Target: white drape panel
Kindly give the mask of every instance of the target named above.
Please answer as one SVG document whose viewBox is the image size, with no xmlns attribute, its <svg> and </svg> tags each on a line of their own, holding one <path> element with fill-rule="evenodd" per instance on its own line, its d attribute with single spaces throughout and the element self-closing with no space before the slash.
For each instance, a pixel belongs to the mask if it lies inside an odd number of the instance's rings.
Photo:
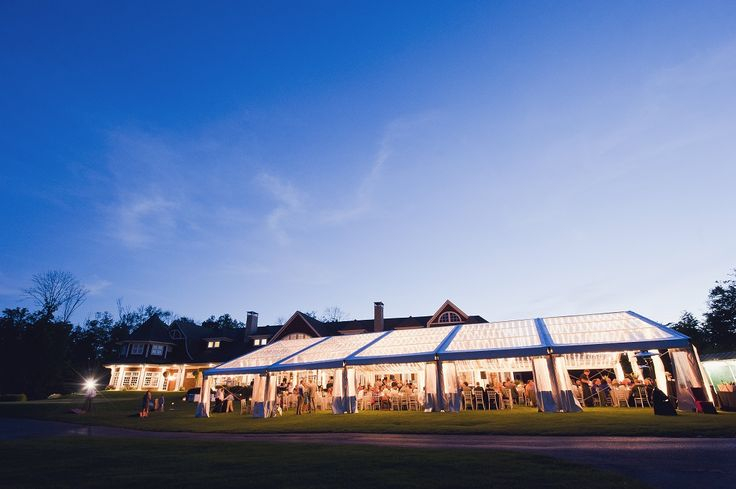
<svg viewBox="0 0 736 489">
<path fill-rule="evenodd" d="M 251 403 L 251 410 L 253 417 L 264 417 L 264 401 L 267 378 L 265 375 L 255 375 Z"/>
<path fill-rule="evenodd" d="M 357 401 L 357 397 L 356 378 L 357 374 L 355 368 L 345 368 L 346 389 L 345 387 L 346 395 L 346 411 L 349 413 L 354 413 L 358 411 Z"/>
<path fill-rule="evenodd" d="M 426 390 L 425 392 L 426 384 L 426 365 L 425 367 L 425 372 L 420 373 L 416 376 L 417 380 L 417 386 L 418 398 L 420 405 L 424 405 L 426 401 Z"/>
<path fill-rule="evenodd" d="M 451 362 L 442 362 L 442 397 L 445 401 L 445 405 L 444 407 L 446 411 L 455 412 L 459 411 L 460 407 L 459 387 L 459 383 L 456 366 Z"/>
<path fill-rule="evenodd" d="M 441 408 L 439 400 L 438 385 L 438 379 L 437 364 L 434 362 L 427 362 L 425 365 L 425 410 L 439 411 Z"/>
<path fill-rule="evenodd" d="M 664 365 L 658 351 L 654 350 L 649 350 L 649 353 L 654 354 L 651 358 L 654 369 L 655 379 L 656 384 L 659 389 L 666 395 L 668 395 L 668 390 L 666 377 Z"/>
<path fill-rule="evenodd" d="M 342 414 L 346 412 L 345 403 L 345 392 L 344 379 L 345 377 L 344 368 L 339 368 L 334 370 L 333 377 L 332 404 L 332 410 L 333 414 Z"/>
<path fill-rule="evenodd" d="M 712 391 L 710 379 L 702 364 L 700 360 L 698 351 L 696 347 L 692 344 L 694 359 L 698 367 L 708 400 L 713 403 L 715 402 Z"/>
<path fill-rule="evenodd" d="M 562 356 L 555 357 L 553 362 L 557 384 L 559 402 L 558 407 L 561 411 L 568 412 L 576 412 L 583 411 L 577 399 L 572 392 L 572 384 L 566 365 L 566 359 Z"/>
<path fill-rule="evenodd" d="M 677 388 L 677 392 L 678 408 L 682 410 L 691 411 L 695 410 L 695 402 L 689 389 L 693 387 L 700 388 L 709 391 L 702 381 L 702 375 L 698 366 L 697 360 L 691 351 L 683 350 L 670 350 L 670 354 L 675 370 L 675 377 Z"/>
<path fill-rule="evenodd" d="M 203 380 L 200 392 L 200 401 L 198 405 L 195 413 L 195 417 L 209 417 L 210 409 L 210 377 L 203 376 Z"/>
<path fill-rule="evenodd" d="M 642 374 L 641 370 L 638 365 L 638 360 L 635 355 L 633 351 L 627 351 L 626 354 L 631 366 L 632 372 L 637 378 L 642 378 Z"/>
<path fill-rule="evenodd" d="M 616 378 L 619 382 L 624 380 L 625 376 L 623 368 L 620 362 L 616 362 L 614 366 L 615 376 Z"/>
<path fill-rule="evenodd" d="M 278 382 L 278 374 L 273 373 L 266 376 L 266 384 L 264 390 L 264 400 L 263 404 L 264 408 L 264 417 L 271 417 L 274 413 L 276 406 L 276 398 Z"/>
<path fill-rule="evenodd" d="M 558 409 L 553 390 L 552 381 L 550 371 L 550 365 L 547 357 L 534 357 L 532 360 L 533 374 L 537 400 L 538 411 L 543 412 L 556 412 Z"/>
</svg>

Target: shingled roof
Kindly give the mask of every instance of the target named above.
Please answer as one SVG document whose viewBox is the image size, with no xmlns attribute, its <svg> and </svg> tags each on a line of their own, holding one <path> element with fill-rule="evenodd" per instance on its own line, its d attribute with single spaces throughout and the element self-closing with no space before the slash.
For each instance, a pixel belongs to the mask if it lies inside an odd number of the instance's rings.
<svg viewBox="0 0 736 489">
<path fill-rule="evenodd" d="M 169 327 L 160 319 L 158 315 L 153 315 L 136 329 L 136 330 L 132 332 L 127 341 L 140 342 L 152 342 L 174 344 L 169 333 Z"/>
</svg>

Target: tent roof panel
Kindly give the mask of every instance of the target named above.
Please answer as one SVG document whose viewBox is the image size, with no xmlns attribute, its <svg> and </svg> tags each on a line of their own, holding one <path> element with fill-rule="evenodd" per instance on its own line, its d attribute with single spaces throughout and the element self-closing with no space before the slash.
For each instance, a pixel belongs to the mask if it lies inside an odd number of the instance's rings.
<svg viewBox="0 0 736 489">
<path fill-rule="evenodd" d="M 318 362 L 339 361 L 343 360 L 361 348 L 385 334 L 383 331 L 376 333 L 371 333 L 329 337 L 324 341 L 294 355 L 281 363 L 282 366 L 301 364 L 309 364 Z"/>
<path fill-rule="evenodd" d="M 611 313 L 543 318 L 544 322 L 554 345 L 592 345 L 655 342 L 680 339 L 681 335 L 664 327 L 633 314 L 626 312 L 615 312 Z"/>
<path fill-rule="evenodd" d="M 434 354 L 443 341 L 453 330 L 454 326 L 439 327 L 398 330 L 393 331 L 365 349 L 355 356 L 356 359 L 371 357 L 398 357 L 425 354 Z"/>
<path fill-rule="evenodd" d="M 296 370 L 302 368 L 334 368 L 341 365 L 375 365 L 382 364 L 405 365 L 412 362 L 428 362 L 438 358 L 450 361 L 493 359 L 543 355 L 550 351 L 560 354 L 625 351 L 639 349 L 651 349 L 687 346 L 689 338 L 630 311 L 576 316 L 570 316 L 412 329 L 354 335 L 279 341 L 207 371 L 207 375 L 230 373 L 262 372 L 268 370 Z"/>
<path fill-rule="evenodd" d="M 474 351 L 480 351 L 510 349 L 523 348 L 537 346 L 543 346 L 538 333 L 534 319 L 496 322 L 481 324 L 470 324 L 462 325 L 445 350 L 447 352 Z"/>
<path fill-rule="evenodd" d="M 297 339 L 274 342 L 255 351 L 218 366 L 217 369 L 247 368 L 252 367 L 268 367 L 287 358 L 292 355 L 319 342 L 324 340 L 324 338 L 307 338 L 303 339 Z"/>
</svg>

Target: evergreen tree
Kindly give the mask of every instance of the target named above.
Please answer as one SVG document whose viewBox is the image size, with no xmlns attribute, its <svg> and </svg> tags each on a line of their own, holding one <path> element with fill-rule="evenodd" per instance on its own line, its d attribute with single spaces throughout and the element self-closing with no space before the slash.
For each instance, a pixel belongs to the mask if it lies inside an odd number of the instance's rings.
<svg viewBox="0 0 736 489">
<path fill-rule="evenodd" d="M 736 269 L 731 278 L 721 282 L 717 282 L 715 286 L 710 292 L 708 300 L 709 310 L 705 313 L 704 332 L 709 341 L 710 350 L 719 352 L 736 350 Z"/>
<path fill-rule="evenodd" d="M 681 333 L 691 338 L 692 343 L 698 348 L 706 351 L 710 349 L 710 343 L 707 338 L 703 328 L 700 322 L 692 313 L 685 311 L 678 322 L 672 325 L 672 328 Z"/>
</svg>

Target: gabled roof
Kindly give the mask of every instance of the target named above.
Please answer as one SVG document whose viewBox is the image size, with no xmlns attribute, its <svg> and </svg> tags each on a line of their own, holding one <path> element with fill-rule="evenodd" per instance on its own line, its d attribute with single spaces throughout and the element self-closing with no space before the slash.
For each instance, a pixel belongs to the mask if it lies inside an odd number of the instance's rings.
<svg viewBox="0 0 736 489">
<path fill-rule="evenodd" d="M 330 322 L 323 322 L 300 311 L 296 311 L 273 336 L 274 341 L 280 339 L 288 334 L 293 323 L 305 324 L 315 336 L 321 337 L 330 336 L 358 331 L 374 332 L 374 319 L 351 320 Z M 433 317 L 438 317 L 449 306 L 459 314 L 466 324 L 481 323 L 488 322 L 482 317 L 477 315 L 469 316 L 461 311 L 448 300 L 443 305 L 435 316 L 416 316 L 384 318 L 384 331 L 397 329 L 420 328 L 427 327 Z"/>
<path fill-rule="evenodd" d="M 169 327 L 160 319 L 158 315 L 153 315 L 131 333 L 131 335 L 124 341 L 129 342 L 152 342 L 174 344 L 169 334 Z"/>
<path fill-rule="evenodd" d="M 464 322 L 470 317 L 465 313 L 451 301 L 448 298 L 439 309 L 435 313 L 428 322 L 428 324 L 433 324 L 437 322 L 439 318 L 443 313 L 448 311 L 452 311 L 458 314 Z"/>
</svg>

